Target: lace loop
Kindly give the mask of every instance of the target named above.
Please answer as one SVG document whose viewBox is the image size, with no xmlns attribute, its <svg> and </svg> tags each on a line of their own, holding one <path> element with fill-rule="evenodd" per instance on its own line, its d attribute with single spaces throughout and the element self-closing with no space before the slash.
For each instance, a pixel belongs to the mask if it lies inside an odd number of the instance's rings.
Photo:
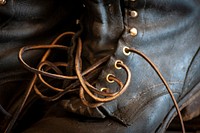
<svg viewBox="0 0 200 133">
<path fill-rule="evenodd" d="M 80 82 L 82 87 L 81 86 L 80 92 L 81 90 L 80 95 L 81 99 L 86 106 L 90 105 L 87 103 L 89 102 L 84 102 L 87 100 L 84 98 L 84 94 L 83 90 L 94 100 L 97 102 L 106 102 L 111 101 L 115 99 L 123 93 L 124 93 L 130 83 L 131 79 L 131 73 L 128 67 L 125 64 L 124 65 L 122 61 L 117 61 L 118 68 L 119 67 L 120 67 L 124 68 L 127 74 L 127 79 L 125 83 L 125 85 L 121 86 L 119 90 L 119 92 L 118 92 L 111 97 L 108 97 L 104 98 L 98 97 L 91 92 L 86 83 L 86 82 L 83 77 L 81 73 L 82 65 L 81 55 L 82 47 L 82 43 L 80 37 L 78 40 L 78 44 L 76 53 L 75 62 L 75 67 L 76 73 Z M 93 103 L 91 107 L 94 107 Z M 100 104 L 94 104 L 97 105 L 102 105 Z M 112 79 L 115 80 L 115 78 Z M 95 89 L 94 89 L 92 90 L 97 90 Z M 92 88 L 94 88 L 93 86 Z"/>
<path fill-rule="evenodd" d="M 99 89 L 95 87 L 87 81 L 87 77 L 91 78 L 90 77 L 94 71 L 96 69 L 102 65 L 102 64 L 108 60 L 109 56 L 103 58 L 94 64 L 90 67 L 83 71 L 82 70 L 82 61 L 81 57 L 82 47 L 82 42 L 80 38 L 75 33 L 71 32 L 66 32 L 57 37 L 50 45 L 26 46 L 20 49 L 19 54 L 19 59 L 23 66 L 34 74 L 33 80 L 31 82 L 26 94 L 23 102 L 8 126 L 7 131 L 11 129 L 22 109 L 33 87 L 37 95 L 46 100 L 51 101 L 57 100 L 65 94 L 69 92 L 79 91 L 79 96 L 82 103 L 88 107 L 93 108 L 97 108 L 105 103 L 116 99 L 126 91 L 131 81 L 131 72 L 129 68 L 120 60 L 116 60 L 114 65 L 116 69 L 121 69 L 125 70 L 127 77 L 124 83 L 122 82 L 112 74 L 107 74 L 106 80 L 110 83 L 116 82 L 119 87 L 116 92 L 110 93 L 111 88 L 101 88 Z M 51 62 L 47 60 L 48 57 L 51 52 L 51 49 L 57 49 L 68 50 L 70 47 L 55 44 L 60 40 L 59 39 L 67 35 L 71 35 L 74 47 L 76 46 L 75 62 L 75 66 L 76 76 L 68 76 L 64 75 L 62 71 L 57 67 L 68 67 L 68 62 Z M 185 132 L 184 125 L 180 111 L 177 103 L 169 86 L 164 78 L 158 69 L 152 62 L 148 57 L 141 52 L 133 48 L 124 47 L 122 52 L 126 55 L 130 55 L 130 53 L 135 53 L 139 55 L 145 59 L 153 68 L 156 72 L 166 87 L 173 101 L 178 114 L 180 119 L 183 132 Z M 25 52 L 32 50 L 36 50 L 39 49 L 47 49 L 46 53 L 45 53 L 40 62 L 37 68 L 34 68 L 30 66 L 24 61 L 22 57 Z M 73 84 L 66 88 L 58 88 L 51 85 L 46 81 L 44 80 L 43 76 L 45 76 L 54 79 L 70 80 L 74 80 Z M 43 95 L 41 91 L 38 88 L 35 83 L 38 78 L 42 84 L 53 90 L 57 92 L 57 94 L 53 96 L 47 96 Z M 47 72 L 52 69 L 55 73 Z M 86 99 L 85 92 L 89 97 L 89 99 Z"/>
</svg>

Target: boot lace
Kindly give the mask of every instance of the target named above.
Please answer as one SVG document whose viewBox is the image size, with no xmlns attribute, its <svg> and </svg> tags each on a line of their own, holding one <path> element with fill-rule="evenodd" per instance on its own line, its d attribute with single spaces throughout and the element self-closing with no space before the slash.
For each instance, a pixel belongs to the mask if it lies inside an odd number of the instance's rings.
<svg viewBox="0 0 200 133">
<path fill-rule="evenodd" d="M 109 58 L 109 56 L 105 57 L 98 61 L 94 64 L 86 69 L 87 70 L 82 71 L 83 67 L 81 55 L 82 49 L 82 43 L 81 39 L 78 35 L 73 32 L 65 32 L 57 37 L 50 45 L 44 45 L 26 46 L 20 49 L 19 54 L 19 59 L 23 66 L 28 70 L 34 74 L 33 78 L 26 93 L 22 103 L 14 115 L 7 128 L 5 132 L 9 132 L 13 126 L 18 117 L 22 110 L 31 92 L 34 88 L 35 93 L 43 99 L 49 101 L 53 101 L 57 100 L 67 93 L 74 92 L 79 92 L 79 96 L 82 103 L 88 107 L 93 108 L 99 107 L 105 103 L 116 99 L 125 92 L 129 85 L 131 81 L 131 72 L 127 65 L 120 60 L 116 60 L 115 65 L 114 63 L 116 69 L 122 69 L 126 72 L 127 78 L 124 83 L 119 79 L 112 74 L 108 74 L 106 78 L 107 82 L 111 83 L 116 82 L 119 86 L 116 92 L 110 93 L 111 88 L 96 88 L 93 84 L 89 83 L 88 79 L 91 78 L 96 69 L 103 65 Z M 65 75 L 58 67 L 68 67 L 69 63 L 67 62 L 52 62 L 48 60 L 49 55 L 52 54 L 52 49 L 59 49 L 67 51 L 70 47 L 62 45 L 58 45 L 57 43 L 63 36 L 71 36 L 73 45 L 76 47 L 75 58 L 74 60 L 75 64 L 74 64 L 76 75 L 74 76 L 69 76 Z M 139 51 L 133 48 L 124 47 L 123 52 L 127 56 L 131 54 L 131 53 L 135 53 L 139 55 L 149 63 L 156 72 L 159 77 L 162 81 L 166 88 L 173 102 L 181 122 L 182 132 L 185 133 L 184 125 L 180 110 L 175 98 L 168 84 L 156 66 L 146 55 Z M 32 67 L 25 62 L 23 58 L 23 53 L 33 50 L 38 50 L 41 49 L 47 49 L 43 56 L 37 68 Z M 51 85 L 43 78 L 45 76 L 54 79 L 69 80 L 73 80 L 74 82 L 65 88 L 61 88 L 55 87 Z M 57 93 L 55 95 L 51 96 L 44 95 L 42 91 L 38 88 L 36 84 L 36 80 L 38 80 L 50 89 Z M 92 102 L 85 97 L 86 93 L 94 102 Z M 55 73 L 48 72 L 52 69 Z"/>
</svg>

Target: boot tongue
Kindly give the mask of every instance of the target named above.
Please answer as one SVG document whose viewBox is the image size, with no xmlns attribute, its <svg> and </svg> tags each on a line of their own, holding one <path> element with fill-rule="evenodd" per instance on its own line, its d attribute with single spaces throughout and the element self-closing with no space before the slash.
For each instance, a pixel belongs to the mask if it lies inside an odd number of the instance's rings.
<svg viewBox="0 0 200 133">
<path fill-rule="evenodd" d="M 120 0 L 116 0 L 111 2 L 106 0 L 106 2 L 102 1 L 86 0 L 84 4 L 85 6 L 85 13 L 82 20 L 81 19 L 81 23 L 83 26 L 83 31 L 81 35 L 83 43 L 82 50 L 82 56 L 83 70 L 89 67 L 90 67 L 99 60 L 100 60 L 106 56 L 110 56 L 114 53 L 117 48 L 118 44 L 118 40 L 123 31 L 124 27 L 123 26 L 123 19 L 121 11 L 120 2 Z M 62 106 L 63 106 L 65 110 L 78 114 L 89 117 L 102 118 L 106 117 L 105 116 L 103 112 L 100 108 L 90 108 L 84 105 L 79 97 L 72 97 L 66 101 L 62 101 Z M 95 75 L 93 71 L 93 75 L 95 78 L 99 76 L 101 72 L 101 68 L 100 70 L 95 70 L 95 72 L 99 74 Z M 90 98 L 91 102 L 95 102 L 91 99 Z M 87 81 L 90 82 L 94 82 L 89 80 Z"/>
<path fill-rule="evenodd" d="M 98 2 L 94 0 L 87 0 L 89 1 L 85 1 L 85 14 L 82 22 L 83 26 L 84 27 L 82 37 L 83 35 L 83 56 L 92 64 L 96 62 L 98 60 L 106 56 L 111 55 L 115 52 L 117 45 L 118 40 L 123 30 L 123 20 L 121 11 L 120 2 L 119 0 L 112 2 L 113 1 L 108 1 L 98 0 Z"/>
</svg>

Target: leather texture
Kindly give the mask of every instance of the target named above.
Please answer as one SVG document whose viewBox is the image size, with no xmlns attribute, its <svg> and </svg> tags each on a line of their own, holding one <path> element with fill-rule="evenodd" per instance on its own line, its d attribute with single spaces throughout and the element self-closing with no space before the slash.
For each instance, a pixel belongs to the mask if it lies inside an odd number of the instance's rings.
<svg viewBox="0 0 200 133">
<path fill-rule="evenodd" d="M 113 54 L 113 53 L 117 47 L 117 42 L 124 29 L 123 24 L 123 20 L 121 8 L 119 0 L 116 1 L 114 0 L 103 1 L 99 0 L 86 0 L 84 1 L 85 9 L 85 13 L 83 19 L 83 27 L 84 27 L 82 35 L 84 40 L 83 49 L 83 54 L 88 61 L 92 64 L 103 57 Z"/>
<path fill-rule="evenodd" d="M 103 105 L 107 111 L 111 116 L 115 117 L 124 123 L 132 127 L 131 132 L 156 132 L 159 125 L 161 125 L 173 105 L 172 101 L 161 81 L 153 69 L 140 57 L 135 54 L 131 54 L 130 56 L 126 57 L 122 52 L 124 46 L 133 47 L 143 52 L 154 62 L 169 84 L 178 102 L 185 94 L 190 92 L 200 81 L 200 63 L 199 58 L 200 52 L 199 33 L 200 25 L 197 20 L 200 18 L 200 9 L 199 7 L 200 1 L 174 1 L 146 1 L 130 2 L 124 3 L 128 10 L 137 10 L 139 14 L 138 18 L 131 18 L 130 15 L 125 16 L 125 26 L 128 31 L 135 26 L 138 30 L 138 35 L 135 37 L 131 36 L 129 32 L 125 32 L 119 42 L 117 50 L 108 65 L 108 70 L 104 70 L 104 74 L 113 73 L 118 77 L 125 79 L 125 76 L 123 71 L 116 70 L 113 66 L 115 60 L 119 59 L 129 66 L 133 75 L 132 78 L 131 83 L 127 91 L 117 100 Z M 106 86 L 104 81 L 100 81 L 101 86 Z M 103 74 L 101 79 L 106 79 Z M 141 125 L 145 125 L 142 129 Z"/>
<path fill-rule="evenodd" d="M 98 133 L 105 132 L 127 133 L 132 132 L 144 133 L 149 132 L 164 132 L 168 126 L 165 126 L 161 131 L 159 128 L 173 107 L 173 103 L 164 85 L 152 67 L 141 57 L 134 53 L 129 56 L 123 54 L 123 46 L 133 47 L 141 51 L 149 57 L 154 62 L 165 78 L 174 94 L 178 102 L 196 86 L 200 81 L 200 74 L 199 76 L 200 64 L 199 57 L 200 41 L 199 37 L 200 33 L 200 25 L 198 21 L 200 17 L 200 1 L 192 0 L 188 0 L 180 1 L 176 0 L 172 1 L 168 0 L 164 1 L 158 0 L 141 0 L 136 2 L 126 1 L 122 5 L 121 16 L 123 16 L 124 24 L 124 28 L 122 36 L 114 46 L 117 46 L 115 52 L 103 70 L 96 84 L 98 88 L 107 87 L 114 91 L 118 86 L 107 83 L 106 78 L 107 74 L 112 74 L 124 81 L 126 77 L 124 70 L 117 70 L 114 66 L 116 60 L 121 60 L 131 69 L 132 77 L 130 85 L 126 92 L 117 99 L 103 105 L 103 109 L 99 108 L 107 117 L 103 120 L 93 119 L 91 123 L 89 118 L 86 118 L 82 121 L 66 115 L 65 119 L 53 116 L 45 118 L 35 125 L 36 129 L 38 127 L 42 132 L 49 131 L 54 128 L 43 128 L 41 124 L 46 125 L 47 124 L 53 125 L 58 122 L 62 121 L 57 127 L 63 130 L 77 133 L 98 132 Z M 91 36 L 99 35 L 104 27 L 104 23 L 97 28 L 96 32 L 90 32 L 88 36 L 92 33 L 95 34 Z M 138 32 L 137 36 L 133 37 L 129 31 L 133 27 L 137 28 Z M 129 11 L 136 10 L 139 14 L 137 18 L 132 18 Z M 98 49 L 90 52 L 96 56 L 97 52 L 101 47 L 101 43 L 90 43 L 98 45 Z M 96 13 L 95 17 L 104 14 L 109 9 L 105 8 L 105 10 L 99 10 L 101 14 L 100 15 Z M 113 23 L 108 26 L 112 30 L 113 25 L 119 25 L 117 21 L 113 21 Z M 109 1 L 110 8 L 116 4 Z M 26 131 L 29 132 L 34 132 L 34 127 Z M 64 129 L 64 124 L 71 125 Z M 109 22 L 111 18 L 110 18 L 105 22 Z M 95 46 L 96 49 L 96 45 L 90 45 L 90 47 Z M 90 30 L 93 31 L 92 25 Z M 100 8 L 101 4 L 98 3 Z M 102 33 L 101 35 L 105 37 Z"/>
<path fill-rule="evenodd" d="M 130 1 L 110 0 L 84 0 L 86 15 L 82 18 L 84 30 L 82 35 L 83 41 L 83 59 L 87 60 L 86 64 L 92 64 L 106 55 L 112 55 L 100 75 L 96 83 L 97 88 L 106 87 L 111 88 L 111 91 L 115 91 L 119 87 L 114 84 L 109 84 L 105 79 L 108 74 L 113 74 L 121 80 L 125 82 L 126 76 L 123 70 L 117 70 L 114 66 L 116 60 L 121 60 L 131 69 L 132 77 L 131 82 L 126 92 L 117 99 L 107 103 L 97 109 L 106 117 L 104 119 L 92 118 L 71 114 L 64 109 L 60 103 L 56 103 L 47 113 L 45 117 L 33 125 L 24 132 L 28 133 L 33 133 L 37 131 L 38 133 L 55 132 L 62 133 L 66 132 L 77 133 L 86 133 L 90 132 L 101 133 L 108 133 L 112 132 L 119 133 L 128 133 L 132 132 L 141 133 L 147 133 L 161 132 L 159 128 L 165 120 L 167 116 L 172 109 L 173 105 L 172 101 L 165 87 L 152 67 L 141 57 L 134 53 L 128 56 L 123 54 L 123 50 L 124 46 L 132 47 L 141 51 L 149 57 L 157 66 L 169 84 L 178 102 L 186 96 L 196 85 L 200 83 L 200 37 L 200 24 L 198 21 L 200 18 L 200 1 L 198 0 L 147 0 Z M 137 28 L 138 32 L 137 36 L 133 37 L 129 31 L 133 27 Z M 130 11 L 135 10 L 139 13 L 137 18 L 131 18 Z"/>
<path fill-rule="evenodd" d="M 0 68 L 0 105 L 11 114 L 13 113 L 13 103 L 14 101 L 17 108 L 18 104 L 16 102 L 23 94 L 28 85 L 31 78 L 32 74 L 23 68 L 19 62 L 18 58 L 18 54 L 19 50 L 22 46 L 28 45 L 39 44 L 48 44 L 58 35 L 66 30 L 71 31 L 76 31 L 76 20 L 79 16 L 78 11 L 74 10 L 76 8 L 81 10 L 82 5 L 76 4 L 76 1 L 67 1 L 45 0 L 41 1 L 29 0 L 7 0 L 5 5 L 0 5 Z M 31 65 L 36 66 L 41 56 L 42 51 L 37 52 L 33 51 L 26 55 L 26 59 L 32 58 L 32 59 L 28 61 Z M 0 115 L 0 123 L 3 122 L 5 114 L 1 110 Z M 32 57 L 35 57 L 34 60 Z"/>
</svg>

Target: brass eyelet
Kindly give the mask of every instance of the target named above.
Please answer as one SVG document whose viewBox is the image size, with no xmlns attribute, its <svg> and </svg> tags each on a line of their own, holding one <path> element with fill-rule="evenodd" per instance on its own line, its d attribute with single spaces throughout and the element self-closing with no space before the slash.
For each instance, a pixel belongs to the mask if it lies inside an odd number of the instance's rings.
<svg viewBox="0 0 200 133">
<path fill-rule="evenodd" d="M 131 17 L 136 18 L 138 15 L 137 11 L 130 11 L 130 13 Z"/>
<path fill-rule="evenodd" d="M 131 30 L 130 28 L 130 33 L 132 36 L 136 36 L 138 32 L 136 28 L 132 28 Z"/>
<path fill-rule="evenodd" d="M 122 69 L 122 68 L 118 66 L 118 63 L 124 64 L 123 63 L 121 60 L 116 60 L 115 64 L 115 68 L 118 69 Z"/>
<path fill-rule="evenodd" d="M 107 82 L 112 83 L 114 83 L 114 80 L 109 79 L 110 76 L 116 77 L 112 74 L 108 74 L 106 77 Z"/>
<path fill-rule="evenodd" d="M 100 91 L 103 92 L 108 92 L 108 88 L 101 88 Z"/>
<path fill-rule="evenodd" d="M 128 54 L 129 56 L 131 52 L 127 51 L 128 49 L 129 51 L 129 47 L 125 46 L 124 45 L 123 51 L 124 55 L 128 56 Z"/>
</svg>

